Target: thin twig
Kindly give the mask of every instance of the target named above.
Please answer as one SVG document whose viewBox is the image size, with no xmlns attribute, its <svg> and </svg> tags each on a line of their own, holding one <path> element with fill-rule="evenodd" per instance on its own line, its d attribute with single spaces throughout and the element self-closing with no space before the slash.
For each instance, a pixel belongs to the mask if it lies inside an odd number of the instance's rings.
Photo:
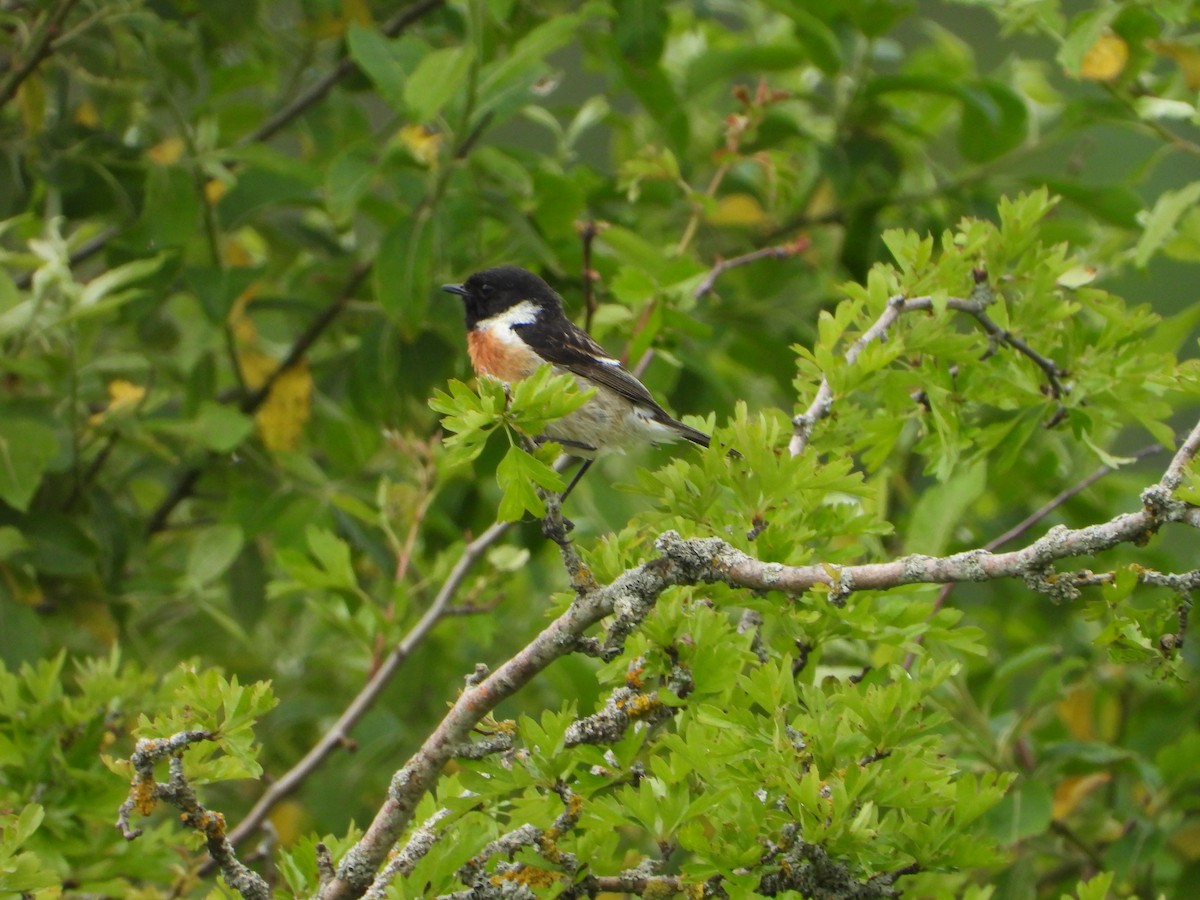
<svg viewBox="0 0 1200 900">
<path fill-rule="evenodd" d="M 1031 528 L 1059 507 L 1110 473 L 1116 470 L 1112 466 L 1102 465 L 1085 478 L 1061 492 L 1025 519 L 985 545 L 984 549 L 992 552 L 1005 544 L 1022 536 Z M 1142 448 L 1131 455 L 1130 461 L 1138 461 L 1164 451 L 1163 446 L 1155 444 Z"/>
<path fill-rule="evenodd" d="M 358 70 L 357 64 L 347 55 L 327 74 L 254 130 L 242 136 L 236 143 L 238 147 L 268 140 L 320 101 L 341 81 Z M 381 33 L 388 37 L 395 37 L 433 10 L 443 5 L 446 0 L 420 0 L 400 11 L 380 27 Z"/>
<path fill-rule="evenodd" d="M 21 85 L 52 52 L 54 41 L 59 35 L 64 19 L 79 0 L 61 0 L 57 5 L 46 13 L 33 27 L 30 33 L 30 39 L 19 59 L 10 67 L 8 72 L 0 82 L 0 108 L 8 103 L 16 94 Z"/>
<path fill-rule="evenodd" d="M 317 340 L 347 306 L 371 269 L 371 263 L 359 262 L 355 266 L 349 278 L 337 296 L 295 340 L 284 358 L 271 372 L 257 389 L 245 396 L 238 407 L 247 415 L 255 413 L 267 399 L 273 386 L 283 374 L 298 363 Z M 147 536 L 162 531 L 176 507 L 184 500 L 191 496 L 201 476 L 216 454 L 209 453 L 203 462 L 192 466 L 185 471 L 150 516 L 146 528 Z"/>
<path fill-rule="evenodd" d="M 693 297 L 699 299 L 712 291 L 718 278 L 728 270 L 764 259 L 786 259 L 805 251 L 812 243 L 806 235 L 787 243 L 765 247 L 726 259 L 719 259 L 709 271 L 693 291 Z"/>
<path fill-rule="evenodd" d="M 585 310 L 584 330 L 590 332 L 598 304 L 595 293 L 594 288 L 598 275 L 592 268 L 592 249 L 594 241 L 599 232 L 597 222 L 591 218 L 576 223 L 576 230 L 581 239 L 582 261 L 582 286 Z"/>
<path fill-rule="evenodd" d="M 1185 470 L 1200 452 L 1200 423 L 1196 424 L 1182 444 L 1169 465 L 1161 481 L 1162 486 L 1169 491 L 1175 491 L 1183 482 Z"/>
<path fill-rule="evenodd" d="M 945 303 L 946 308 L 967 314 L 976 320 L 990 337 L 1011 347 L 1024 355 L 1037 365 L 1045 374 L 1053 397 L 1058 400 L 1067 392 L 1060 379 L 1068 374 L 1052 360 L 1039 353 L 1022 340 L 998 325 L 986 314 L 986 302 L 960 298 L 949 298 Z M 843 357 L 851 366 L 869 343 L 885 338 L 889 329 L 902 314 L 917 311 L 928 311 L 934 308 L 932 297 L 926 296 L 906 299 L 902 294 L 890 299 L 883 313 L 846 351 Z M 827 417 L 832 411 L 833 398 L 832 389 L 827 377 L 823 374 L 816 395 L 805 412 L 793 418 L 794 432 L 788 447 L 791 456 L 797 456 L 807 448 L 813 429 L 817 422 Z"/>
<path fill-rule="evenodd" d="M 787 243 L 759 249 L 724 260 L 719 259 L 693 290 L 692 295 L 697 301 L 714 290 L 717 281 L 723 274 L 731 269 L 763 259 L 785 259 L 802 252 L 810 245 L 807 237 L 801 237 Z M 647 349 L 631 370 L 635 377 L 641 378 L 654 358 L 655 352 L 652 347 Z"/>
<path fill-rule="evenodd" d="M 232 844 L 240 843 L 257 829 L 274 806 L 293 791 L 335 751 L 343 747 L 353 728 L 374 702 L 405 661 L 440 620 L 465 613 L 451 604 L 468 573 L 483 555 L 513 527 L 513 522 L 497 522 L 464 547 L 462 552 L 428 609 L 393 649 L 334 724 L 318 741 L 305 756 L 272 783 L 230 835 Z M 571 457 L 562 456 L 553 467 L 560 472 L 570 463 Z"/>
<path fill-rule="evenodd" d="M 398 643 L 335 722 L 301 760 L 273 782 L 230 835 L 230 843 L 237 844 L 254 832 L 277 803 L 297 788 L 333 752 L 344 747 L 352 729 L 374 703 L 400 667 L 436 624 L 444 618 L 451 602 L 474 564 L 502 537 L 514 526 L 512 522 L 497 522 L 466 546 L 428 609 Z"/>
<path fill-rule="evenodd" d="M 984 545 L 984 550 L 991 552 L 1023 535 L 1061 506 L 1115 470 L 1112 466 L 1102 465 L 1088 476 L 1064 490 L 1019 523 Z M 939 591 L 927 618 L 932 618 L 946 603 L 957 584 L 953 582 L 944 585 Z M 1155 444 L 1145 447 L 1132 454 L 1131 460 L 1140 460 L 1163 451 L 1163 446 Z M 909 669 L 915 659 L 915 651 L 909 651 L 903 664 L 905 669 Z M 917 635 L 916 644 L 923 642 L 924 635 Z"/>
</svg>

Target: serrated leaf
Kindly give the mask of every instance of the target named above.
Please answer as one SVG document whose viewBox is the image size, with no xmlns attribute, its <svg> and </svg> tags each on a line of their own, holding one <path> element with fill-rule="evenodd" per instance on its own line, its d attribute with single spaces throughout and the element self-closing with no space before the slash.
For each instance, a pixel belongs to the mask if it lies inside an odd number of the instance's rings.
<svg viewBox="0 0 1200 900">
<path fill-rule="evenodd" d="M 513 445 L 497 467 L 497 479 L 503 494 L 497 517 L 503 521 L 516 521 L 523 517 L 526 511 L 538 517 L 545 515 L 545 505 L 537 491 L 538 486 L 550 491 L 560 491 L 566 486 L 561 476 L 548 465 L 527 453 L 519 447 Z"/>
</svg>

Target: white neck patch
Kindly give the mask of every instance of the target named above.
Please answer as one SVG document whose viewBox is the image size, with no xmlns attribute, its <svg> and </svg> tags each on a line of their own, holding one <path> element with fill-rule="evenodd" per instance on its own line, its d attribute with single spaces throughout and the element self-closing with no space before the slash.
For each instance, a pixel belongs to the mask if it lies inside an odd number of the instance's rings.
<svg viewBox="0 0 1200 900">
<path fill-rule="evenodd" d="M 537 304 L 530 300 L 524 300 L 492 316 L 478 321 L 475 326 L 476 331 L 491 331 L 502 334 L 512 327 L 518 325 L 529 325 L 536 322 L 540 309 Z"/>
</svg>

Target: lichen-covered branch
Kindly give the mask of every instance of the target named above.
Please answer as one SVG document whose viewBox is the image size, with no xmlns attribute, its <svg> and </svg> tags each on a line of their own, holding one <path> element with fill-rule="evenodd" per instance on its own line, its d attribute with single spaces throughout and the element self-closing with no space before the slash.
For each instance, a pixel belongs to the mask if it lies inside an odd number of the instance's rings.
<svg viewBox="0 0 1200 900">
<path fill-rule="evenodd" d="M 915 583 L 976 582 L 1017 577 L 1060 600 L 1077 596 L 1080 585 L 1100 583 L 1104 578 L 1087 571 L 1058 575 L 1051 564 L 1067 558 L 1096 555 L 1124 543 L 1142 543 L 1167 523 L 1184 523 L 1200 528 L 1200 511 L 1173 497 L 1166 484 L 1182 476 L 1182 470 L 1200 449 L 1200 423 L 1177 451 L 1162 480 L 1142 493 L 1143 509 L 1075 530 L 1059 525 L 1026 547 L 1004 554 L 978 549 L 941 557 L 910 555 L 894 561 L 853 566 L 787 566 L 755 559 L 718 538 L 685 539 L 670 530 L 656 540 L 657 558 L 625 571 L 609 585 L 594 585 L 580 575 L 585 569 L 561 533 L 565 561 L 576 584 L 576 600 L 517 654 L 487 676 L 470 682 L 432 735 L 392 779 L 389 796 L 360 841 L 341 860 L 335 877 L 322 887 L 322 900 L 358 898 L 368 887 L 392 847 L 411 822 L 419 802 L 435 785 L 444 765 L 460 750 L 475 725 L 557 659 L 572 652 L 609 650 L 619 645 L 669 587 L 719 583 L 735 588 L 800 595 L 820 585 L 835 603 L 858 590 L 884 590 Z M 603 647 L 586 633 L 615 612 Z M 1163 577 L 1145 570 L 1143 581 L 1154 584 Z M 634 685 L 630 697 L 644 697 Z M 790 882 L 779 889 L 795 889 Z"/>
<path fill-rule="evenodd" d="M 212 733 L 205 731 L 187 731 L 178 733 L 168 738 L 139 740 L 130 761 L 134 771 L 129 796 L 121 805 L 116 825 L 127 840 L 135 840 L 143 832 L 130 826 L 130 816 L 135 813 L 145 816 L 150 814 L 160 801 L 180 809 L 180 822 L 202 834 L 209 853 L 218 866 L 227 884 L 247 900 L 269 900 L 272 893 L 264 880 L 238 860 L 233 845 L 226 835 L 224 815 L 207 809 L 199 801 L 183 770 L 182 754 L 191 744 L 213 739 Z M 154 774 L 154 765 L 169 757 L 169 780 L 165 783 L 156 782 Z"/>
</svg>

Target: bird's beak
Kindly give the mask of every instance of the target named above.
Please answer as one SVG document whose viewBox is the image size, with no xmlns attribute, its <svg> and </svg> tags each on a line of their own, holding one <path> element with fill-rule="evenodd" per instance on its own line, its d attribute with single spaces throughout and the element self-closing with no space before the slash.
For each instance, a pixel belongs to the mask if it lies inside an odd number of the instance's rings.
<svg viewBox="0 0 1200 900">
<path fill-rule="evenodd" d="M 441 288 L 442 291 L 459 295 L 460 296 L 467 296 L 468 292 L 464 285 L 460 284 L 444 284 Z"/>
</svg>

